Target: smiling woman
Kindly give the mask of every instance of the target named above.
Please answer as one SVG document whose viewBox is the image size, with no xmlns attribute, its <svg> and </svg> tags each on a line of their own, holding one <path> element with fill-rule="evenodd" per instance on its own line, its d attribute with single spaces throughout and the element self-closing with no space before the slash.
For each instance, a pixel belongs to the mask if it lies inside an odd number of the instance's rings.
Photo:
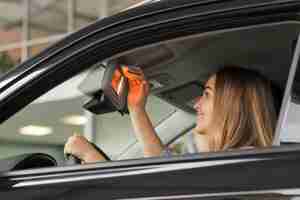
<svg viewBox="0 0 300 200">
<path fill-rule="evenodd" d="M 224 67 L 209 78 L 205 85 L 204 92 L 195 105 L 197 112 L 197 124 L 195 130 L 196 134 L 204 134 L 207 138 L 208 142 L 206 151 L 216 151 L 247 147 L 268 147 L 272 145 L 275 132 L 276 118 L 275 106 L 272 93 L 271 82 L 257 72 L 237 67 Z"/>
</svg>

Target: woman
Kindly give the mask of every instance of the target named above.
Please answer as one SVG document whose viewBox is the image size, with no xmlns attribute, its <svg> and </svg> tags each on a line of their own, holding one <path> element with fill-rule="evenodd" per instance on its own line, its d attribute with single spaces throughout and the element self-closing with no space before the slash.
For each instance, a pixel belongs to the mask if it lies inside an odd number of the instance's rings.
<svg viewBox="0 0 300 200">
<path fill-rule="evenodd" d="M 272 144 L 276 120 L 276 114 L 273 99 L 270 81 L 266 80 L 262 75 L 254 71 L 237 67 L 225 67 L 220 70 L 211 76 L 206 83 L 202 94 L 197 100 L 194 107 L 197 112 L 197 117 L 196 126 L 193 131 L 196 144 L 199 152 L 228 150 L 237 148 L 254 147 L 264 147 L 271 146 Z M 149 87 L 141 72 L 141 76 L 137 77 L 129 78 L 129 85 L 128 106 L 135 134 L 140 144 L 143 146 L 144 156 L 149 157 L 162 155 L 166 148 L 158 137 L 145 109 L 147 98 L 149 94 Z M 65 148 L 65 152 L 73 154 L 86 162 L 93 162 L 105 160 L 100 154 L 81 136 L 72 136 L 67 142 Z"/>
<path fill-rule="evenodd" d="M 197 138 L 205 137 L 207 142 L 202 146 L 204 151 L 216 151 L 247 147 L 266 147 L 272 145 L 274 132 L 276 123 L 276 115 L 270 80 L 266 80 L 262 75 L 254 71 L 241 68 L 228 67 L 230 68 L 223 68 L 210 78 L 205 85 L 203 94 L 194 106 L 197 111 L 197 124 L 194 132 Z M 201 149 L 200 139 L 197 139 L 198 145 Z"/>
</svg>

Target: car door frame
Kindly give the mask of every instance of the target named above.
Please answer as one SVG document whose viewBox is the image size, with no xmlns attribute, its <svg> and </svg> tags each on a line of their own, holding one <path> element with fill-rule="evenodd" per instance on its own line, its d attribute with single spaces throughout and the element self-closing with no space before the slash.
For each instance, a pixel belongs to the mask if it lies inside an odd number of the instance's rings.
<svg viewBox="0 0 300 200">
<path fill-rule="evenodd" d="M 277 22 L 285 20 L 297 21 L 299 19 L 295 12 L 300 10 L 300 1 L 211 1 L 183 0 L 182 2 L 176 1 L 164 1 L 133 9 L 109 18 L 104 19 L 73 34 L 20 65 L 17 69 L 5 75 L 0 81 L 7 81 L 0 88 L 0 109 L 4 111 L 0 116 L 0 121 L 3 122 L 32 101 L 52 88 L 84 70 L 97 60 L 103 60 L 126 51 L 158 42 L 203 32 Z M 63 186 L 72 188 L 76 185 L 96 183 L 103 186 L 118 181 L 122 182 L 116 189 L 124 188 L 129 180 L 133 181 L 131 187 L 114 195 L 120 195 L 117 197 L 143 197 L 168 195 L 199 194 L 206 195 L 232 193 L 239 191 L 256 191 L 258 187 L 261 191 L 300 188 L 299 177 L 296 172 L 300 163 L 300 147 L 282 147 L 258 150 L 235 151 L 223 153 L 210 153 L 199 155 L 198 154 L 171 158 L 156 158 L 141 160 L 133 160 L 93 164 L 82 166 L 74 166 L 39 169 L 0 173 L 0 191 L 12 191 L 25 189 L 29 191 L 37 188 L 44 189 L 50 186 Z M 177 184 L 178 189 L 173 191 L 164 191 L 156 189 L 155 184 L 159 184 L 163 187 L 173 187 Z M 244 183 L 245 175 L 241 169 L 250 167 L 250 182 Z M 140 189 L 136 189 L 138 185 L 146 176 L 150 180 Z M 290 173 L 294 173 L 292 177 L 283 176 L 284 168 L 288 168 Z M 274 176 L 268 171 L 270 166 L 278 175 Z M 224 183 L 219 180 L 226 180 L 231 187 L 224 187 Z M 204 177 L 202 182 L 197 181 L 197 176 Z M 168 182 L 160 177 L 171 177 Z M 255 180 L 260 176 L 266 178 L 261 180 Z M 184 187 L 183 183 L 189 183 L 189 187 Z M 108 190 L 107 195 L 113 194 Z M 256 183 L 255 187 L 250 185 Z"/>
</svg>

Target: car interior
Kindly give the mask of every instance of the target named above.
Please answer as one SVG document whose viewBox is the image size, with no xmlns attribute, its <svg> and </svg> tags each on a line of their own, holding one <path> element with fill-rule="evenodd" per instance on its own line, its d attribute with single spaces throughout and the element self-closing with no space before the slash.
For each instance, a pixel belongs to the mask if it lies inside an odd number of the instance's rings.
<svg viewBox="0 0 300 200">
<path fill-rule="evenodd" d="M 154 124 L 159 137 L 178 154 L 193 153 L 197 152 L 193 143 L 191 132 L 195 124 L 195 113 L 193 106 L 195 99 L 201 94 L 202 86 L 210 75 L 221 67 L 231 65 L 254 69 L 261 72 L 274 83 L 274 96 L 276 100 L 276 106 L 279 111 L 293 56 L 293 46 L 297 38 L 300 28 L 299 24 L 295 22 L 281 22 L 272 24 L 251 26 L 227 30 L 221 30 L 158 43 L 131 50 L 94 64 L 89 70 L 72 78 L 59 86 L 48 92 L 1 125 L 0 130 L 4 134 L 0 136 L 0 141 L 9 142 L 17 147 L 12 151 L 10 147 L 3 151 L 9 154 L 8 158 L 0 158 L 0 171 L 17 170 L 35 167 L 28 164 L 19 165 L 23 162 L 33 162 L 27 156 L 20 158 L 19 154 L 24 154 L 24 150 L 17 150 L 20 141 L 30 144 L 37 144 L 39 149 L 29 149 L 29 155 L 34 156 L 34 159 L 41 159 L 36 163 L 46 163 L 50 166 L 64 165 L 63 146 L 66 140 L 74 131 L 83 132 L 88 131 L 88 127 L 80 126 L 69 127 L 56 125 L 58 134 L 39 138 L 20 136 L 15 129 L 17 123 L 22 124 L 24 120 L 31 121 L 39 120 L 41 124 L 52 124 L 58 119 L 65 113 L 85 113 L 94 120 L 96 125 L 93 143 L 99 147 L 113 160 L 122 160 L 142 158 L 142 151 L 133 134 L 128 115 L 120 112 L 110 112 L 98 114 L 93 114 L 85 105 L 94 98 L 93 93 L 101 88 L 100 84 L 90 85 L 91 81 L 101 83 L 105 70 L 111 67 L 108 63 L 118 65 L 137 66 L 141 68 L 150 84 L 151 90 L 151 96 L 148 101 L 147 109 Z M 295 136 L 295 131 L 299 125 L 293 122 L 293 130 L 280 136 L 282 144 L 299 143 L 300 139 Z M 300 114 L 296 99 L 298 98 L 296 91 L 293 96 L 294 101 L 289 108 L 291 121 L 295 122 Z M 89 80 L 88 88 L 83 91 L 82 87 Z M 44 108 L 52 105 L 55 109 L 49 111 Z M 46 121 L 39 116 L 49 115 Z M 51 157 L 40 156 L 45 153 Z M 36 167 L 46 167 L 42 164 Z M 32 152 L 41 153 L 36 155 Z"/>
<path fill-rule="evenodd" d="M 281 103 L 293 56 L 295 41 L 297 41 L 298 27 L 288 23 L 280 23 L 271 25 L 243 28 L 236 30 L 213 32 L 197 37 L 192 37 L 188 39 L 181 39 L 146 48 L 143 48 L 116 58 L 119 63 L 123 63 L 130 65 L 142 66 L 145 73 L 152 87 L 153 94 L 188 114 L 195 115 L 193 107 L 194 100 L 201 92 L 201 86 L 214 71 L 221 67 L 231 65 L 244 67 L 256 70 L 260 72 L 273 82 L 273 92 L 277 113 L 279 114 Z M 283 135 L 281 143 L 285 144 L 295 135 L 295 131 Z M 165 140 L 176 141 L 177 137 L 174 135 Z M 176 123 L 169 124 L 166 122 L 160 127 L 173 126 Z M 297 96 L 294 91 L 293 96 L 294 103 Z M 280 37 L 280 41 L 275 39 Z M 178 133 L 180 137 L 183 134 Z M 292 103 L 295 107 L 297 105 Z"/>
</svg>

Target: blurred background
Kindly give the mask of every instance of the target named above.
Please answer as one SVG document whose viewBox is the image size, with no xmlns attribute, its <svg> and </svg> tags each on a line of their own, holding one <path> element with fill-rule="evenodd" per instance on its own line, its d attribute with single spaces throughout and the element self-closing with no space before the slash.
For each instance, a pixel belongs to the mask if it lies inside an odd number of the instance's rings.
<svg viewBox="0 0 300 200">
<path fill-rule="evenodd" d="M 5 71 L 15 65 L 38 53 L 43 49 L 70 33 L 79 29 L 101 18 L 112 15 L 121 11 L 144 2 L 146 2 L 141 0 L 0 0 L 0 55 L 1 71 Z"/>
</svg>

